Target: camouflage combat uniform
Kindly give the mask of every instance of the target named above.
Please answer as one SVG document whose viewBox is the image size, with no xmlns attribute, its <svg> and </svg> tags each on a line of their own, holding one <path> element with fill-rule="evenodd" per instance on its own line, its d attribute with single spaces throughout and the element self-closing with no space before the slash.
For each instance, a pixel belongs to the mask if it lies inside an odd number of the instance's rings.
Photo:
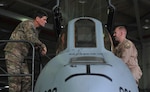
<svg viewBox="0 0 150 92">
<path fill-rule="evenodd" d="M 5 53 L 6 64 L 8 73 L 11 74 L 29 74 L 29 72 L 27 62 L 24 62 L 24 57 L 27 56 L 29 48 L 31 47 L 28 43 L 18 42 L 8 42 L 5 47 L 4 49 Z M 32 43 L 34 44 L 32 45 L 37 45 L 41 47 L 42 48 L 46 47 L 38 38 L 38 33 L 39 33 L 34 26 L 33 21 L 31 20 L 26 20 L 28 21 L 21 22 L 16 28 L 13 32 L 10 37 L 10 40 L 23 40 L 28 41 Z M 27 76 L 23 77 L 8 77 L 9 85 L 9 92 L 28 92 L 30 90 L 31 84 L 31 76 Z"/>
<path fill-rule="evenodd" d="M 138 55 L 137 50 L 135 46 L 130 40 L 126 39 L 121 43 L 120 42 L 116 48 L 115 47 L 114 53 L 115 55 L 123 59 L 124 62 L 126 63 L 133 75 L 133 76 L 137 83 L 138 84 L 140 77 L 141 79 L 142 73 L 142 72 L 138 64 L 137 55 Z"/>
</svg>

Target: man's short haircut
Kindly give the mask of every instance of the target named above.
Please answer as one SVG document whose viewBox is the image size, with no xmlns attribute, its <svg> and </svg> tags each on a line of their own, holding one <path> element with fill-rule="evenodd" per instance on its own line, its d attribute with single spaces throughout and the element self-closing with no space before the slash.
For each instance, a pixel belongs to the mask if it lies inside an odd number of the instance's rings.
<svg viewBox="0 0 150 92">
<path fill-rule="evenodd" d="M 45 11 L 39 10 L 35 12 L 33 16 L 34 20 L 37 16 L 38 17 L 42 18 L 44 16 L 48 17 L 48 15 Z"/>
<path fill-rule="evenodd" d="M 127 28 L 126 27 L 121 25 L 122 26 L 118 26 L 115 28 L 117 28 L 124 32 L 126 36 L 127 32 Z"/>
</svg>

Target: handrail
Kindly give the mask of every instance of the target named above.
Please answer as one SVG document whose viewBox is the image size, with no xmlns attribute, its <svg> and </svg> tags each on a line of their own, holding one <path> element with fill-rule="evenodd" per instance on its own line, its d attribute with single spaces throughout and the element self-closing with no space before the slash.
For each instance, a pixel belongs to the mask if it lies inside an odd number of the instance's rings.
<svg viewBox="0 0 150 92">
<path fill-rule="evenodd" d="M 34 88 L 34 62 L 35 54 L 35 50 L 34 46 L 31 42 L 24 40 L 0 40 L 0 43 L 15 42 L 20 42 L 29 43 L 31 45 L 32 51 L 32 67 L 31 74 L 12 74 L 14 75 L 10 74 L 3 74 L 1 75 L 0 73 L 0 76 L 30 76 L 33 78 L 31 79 L 32 81 L 31 80 L 32 87 L 31 91 L 33 92 Z"/>
</svg>

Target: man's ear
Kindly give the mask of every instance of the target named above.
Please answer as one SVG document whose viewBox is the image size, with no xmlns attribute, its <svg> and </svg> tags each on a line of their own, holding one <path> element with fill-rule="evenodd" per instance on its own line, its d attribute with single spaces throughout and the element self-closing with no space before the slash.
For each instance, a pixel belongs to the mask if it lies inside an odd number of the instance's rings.
<svg viewBox="0 0 150 92">
<path fill-rule="evenodd" d="M 40 18 L 38 16 L 34 19 L 37 21 L 39 21 Z"/>
</svg>

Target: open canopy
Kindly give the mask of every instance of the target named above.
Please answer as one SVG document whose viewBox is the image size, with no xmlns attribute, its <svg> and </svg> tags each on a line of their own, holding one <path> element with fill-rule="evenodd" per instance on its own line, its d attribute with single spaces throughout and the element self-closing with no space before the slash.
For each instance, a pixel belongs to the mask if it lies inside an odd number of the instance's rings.
<svg viewBox="0 0 150 92">
<path fill-rule="evenodd" d="M 69 20 L 79 17 L 92 17 L 100 20 L 101 22 L 106 24 L 107 20 L 108 13 L 107 9 L 108 11 L 108 4 L 106 0 L 63 0 L 60 4 L 62 14 L 63 20 L 66 23 L 68 23 Z"/>
</svg>

